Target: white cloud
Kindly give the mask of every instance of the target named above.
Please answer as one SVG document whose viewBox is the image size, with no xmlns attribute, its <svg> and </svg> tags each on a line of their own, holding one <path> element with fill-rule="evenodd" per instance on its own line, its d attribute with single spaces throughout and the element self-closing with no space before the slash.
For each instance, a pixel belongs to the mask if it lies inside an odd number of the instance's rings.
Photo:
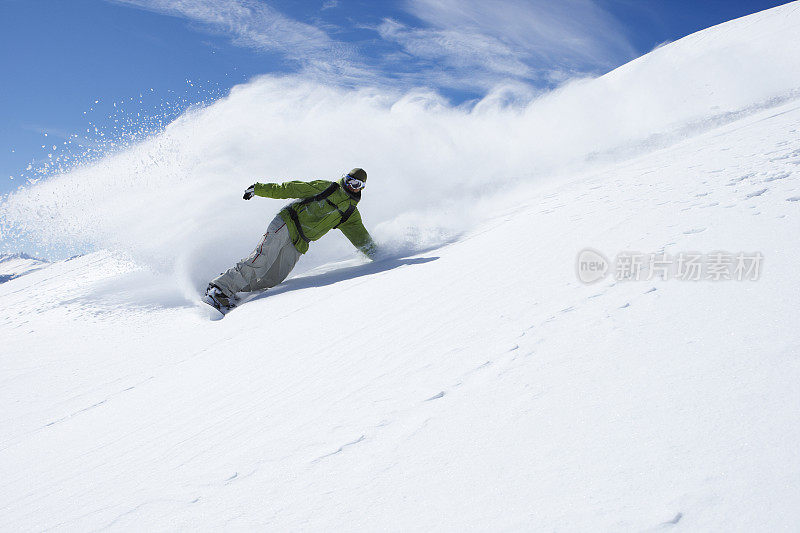
<svg viewBox="0 0 800 533">
<path fill-rule="evenodd" d="M 452 30 L 448 29 L 432 30 L 409 28 L 392 19 L 387 19 L 377 28 L 382 39 L 398 42 L 411 57 L 424 60 L 445 61 L 449 66 L 470 68 L 480 66 L 485 69 L 512 76 L 527 76 L 529 68 L 515 56 L 514 50 L 494 37 L 477 32 Z"/>
<path fill-rule="evenodd" d="M 185 18 L 208 26 L 214 30 L 229 34 L 237 45 L 268 51 L 274 51 L 284 54 L 288 59 L 303 60 L 309 57 L 318 58 L 322 56 L 342 57 L 350 54 L 349 47 L 344 44 L 330 39 L 325 32 L 314 26 L 290 18 L 264 3 L 251 0 L 110 0 L 116 3 L 174 16 Z"/>
<path fill-rule="evenodd" d="M 408 0 L 404 8 L 420 22 L 413 24 L 386 18 L 375 26 L 361 26 L 362 30 L 375 30 L 382 41 L 341 42 L 332 37 L 321 28 L 332 28 L 321 19 L 315 24 L 301 22 L 285 15 L 263 1 L 251 0 L 108 0 L 116 3 L 187 19 L 212 31 L 229 35 L 236 45 L 277 53 L 297 63 L 300 73 L 329 82 L 381 85 L 422 85 L 487 90 L 507 81 L 525 82 L 540 86 L 550 86 L 578 74 L 608 70 L 636 55 L 616 21 L 592 0 L 493 0 Z M 324 0 L 322 11 L 338 6 L 338 0 Z M 381 13 L 365 13 L 365 21 Z"/>
<path fill-rule="evenodd" d="M 398 42 L 410 55 L 428 59 L 437 59 L 447 66 L 468 66 L 481 71 L 525 78 L 559 78 L 554 72 L 583 72 L 611 68 L 637 55 L 615 20 L 592 0 L 498 0 L 491 2 L 480 0 L 408 0 L 407 11 L 425 24 L 420 28 L 406 28 L 392 21 L 386 22 L 380 28 L 382 37 Z"/>
</svg>

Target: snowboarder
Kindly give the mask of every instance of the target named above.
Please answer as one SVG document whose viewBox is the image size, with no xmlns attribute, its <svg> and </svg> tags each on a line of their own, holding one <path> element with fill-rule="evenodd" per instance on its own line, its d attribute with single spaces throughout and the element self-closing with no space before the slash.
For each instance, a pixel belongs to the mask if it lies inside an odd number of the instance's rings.
<svg viewBox="0 0 800 533">
<path fill-rule="evenodd" d="M 339 228 L 354 246 L 373 259 L 377 249 L 370 235 L 364 226 L 357 206 L 368 175 L 362 168 L 355 168 L 338 181 L 317 180 L 309 182 L 293 181 L 282 183 L 256 183 L 246 189 L 243 199 L 248 200 L 255 196 L 279 199 L 297 198 L 297 200 L 284 207 L 272 221 L 259 244 L 251 254 L 209 283 L 203 300 L 224 313 L 234 306 L 237 292 L 248 292 L 272 287 L 282 282 L 289 274 L 301 256 L 308 250 L 310 241 L 318 240 L 331 229 Z"/>
</svg>

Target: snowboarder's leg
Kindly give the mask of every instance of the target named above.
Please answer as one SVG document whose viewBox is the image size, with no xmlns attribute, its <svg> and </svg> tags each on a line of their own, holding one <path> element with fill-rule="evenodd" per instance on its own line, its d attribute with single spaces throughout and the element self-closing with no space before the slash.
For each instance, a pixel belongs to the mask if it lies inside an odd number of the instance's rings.
<svg viewBox="0 0 800 533">
<path fill-rule="evenodd" d="M 249 291 L 258 286 L 260 279 L 266 275 L 278 257 L 286 242 L 289 241 L 289 245 L 294 247 L 289 238 L 288 230 L 280 216 L 276 216 L 270 224 L 260 243 L 250 255 L 240 261 L 234 266 L 209 283 L 219 288 L 229 298 L 233 298 L 236 293 L 242 291 Z"/>
<path fill-rule="evenodd" d="M 264 276 L 259 279 L 257 286 L 251 286 L 248 290 L 266 289 L 278 285 L 287 277 L 298 261 L 302 254 L 294 246 L 289 237 L 287 228 L 280 230 L 286 232 L 286 240 L 274 262 Z"/>
</svg>

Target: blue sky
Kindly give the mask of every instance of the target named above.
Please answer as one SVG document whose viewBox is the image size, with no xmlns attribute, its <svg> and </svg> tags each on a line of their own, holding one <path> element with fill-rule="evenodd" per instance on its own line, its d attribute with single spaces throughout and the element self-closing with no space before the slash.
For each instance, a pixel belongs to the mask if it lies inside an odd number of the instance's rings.
<svg viewBox="0 0 800 533">
<path fill-rule="evenodd" d="M 263 73 L 297 73 L 333 84 L 389 86 L 401 89 L 417 86 L 432 86 L 456 104 L 478 98 L 498 82 L 512 82 L 527 90 L 546 90 L 575 75 L 602 74 L 655 47 L 709 26 L 785 3 L 765 0 L 576 0 L 406 0 L 391 2 L 361 0 L 0 0 L 0 118 L 0 194 L 11 191 L 30 179 L 45 176 L 93 154 L 101 155 L 115 140 L 153 132 L 191 105 L 209 102 L 225 94 L 234 85 Z"/>
</svg>

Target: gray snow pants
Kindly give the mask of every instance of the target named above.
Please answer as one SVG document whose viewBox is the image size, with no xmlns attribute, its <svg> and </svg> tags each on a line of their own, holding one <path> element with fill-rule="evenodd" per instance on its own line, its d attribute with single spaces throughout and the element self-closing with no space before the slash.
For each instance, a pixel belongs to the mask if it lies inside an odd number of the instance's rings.
<svg viewBox="0 0 800 533">
<path fill-rule="evenodd" d="M 291 240 L 285 223 L 280 216 L 276 216 L 269 225 L 267 231 L 258 245 L 252 253 L 215 279 L 210 282 L 221 289 L 228 297 L 232 297 L 238 292 L 247 292 L 272 287 L 282 282 L 292 270 L 302 254 L 298 252 Z"/>
</svg>

